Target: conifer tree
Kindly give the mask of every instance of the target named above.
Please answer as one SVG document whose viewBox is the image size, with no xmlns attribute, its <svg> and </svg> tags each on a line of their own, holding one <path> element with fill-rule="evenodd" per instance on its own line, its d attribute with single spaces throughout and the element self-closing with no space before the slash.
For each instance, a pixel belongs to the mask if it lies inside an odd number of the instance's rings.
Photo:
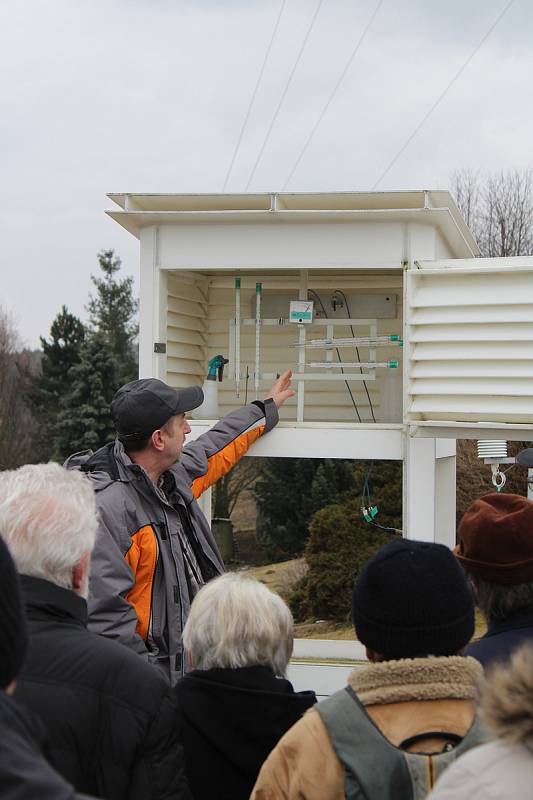
<svg viewBox="0 0 533 800">
<path fill-rule="evenodd" d="M 63 459 L 73 452 L 90 449 L 95 450 L 113 439 L 115 435 L 115 431 L 110 412 L 110 403 L 117 386 L 118 366 L 110 346 L 101 333 L 93 333 L 87 337 L 81 349 L 79 362 L 69 369 L 70 388 L 61 405 L 56 428 L 56 454 Z"/>
<path fill-rule="evenodd" d="M 254 493 L 260 514 L 258 529 L 258 536 L 270 557 L 277 559 L 301 553 L 308 538 L 308 524 L 314 512 L 326 505 L 336 501 L 340 494 L 353 487 L 353 469 L 351 463 L 335 459 L 311 459 L 269 458 L 264 460 L 259 478 L 254 487 Z"/>
<path fill-rule="evenodd" d="M 121 268 L 121 259 L 111 250 L 103 250 L 98 255 L 98 262 L 104 277 L 90 276 L 97 293 L 90 297 L 87 307 L 91 330 L 100 334 L 107 342 L 118 365 L 117 387 L 138 377 L 138 368 L 135 343 L 138 332 L 136 317 L 139 302 L 133 297 L 133 279 L 131 275 L 119 280 L 117 275 Z"/>
<path fill-rule="evenodd" d="M 395 461 L 352 462 L 352 473 L 353 487 L 351 491 L 339 492 L 331 504 L 325 505 L 312 516 L 309 522 L 309 534 L 304 553 L 308 571 L 291 598 L 291 607 L 297 619 L 317 618 L 345 621 L 349 618 L 352 587 L 363 565 L 378 548 L 400 534 L 402 515 L 402 463 Z M 364 520 L 361 505 L 375 507 L 377 514 L 370 523 Z"/>
<path fill-rule="evenodd" d="M 82 322 L 63 305 L 51 325 L 49 339 L 40 336 L 43 355 L 40 374 L 36 376 L 29 394 L 29 399 L 36 422 L 34 440 L 34 458 L 39 461 L 46 461 L 53 458 L 59 458 L 58 444 L 56 440 L 58 416 L 71 387 L 70 369 L 80 361 L 80 350 L 84 341 L 86 332 Z"/>
</svg>

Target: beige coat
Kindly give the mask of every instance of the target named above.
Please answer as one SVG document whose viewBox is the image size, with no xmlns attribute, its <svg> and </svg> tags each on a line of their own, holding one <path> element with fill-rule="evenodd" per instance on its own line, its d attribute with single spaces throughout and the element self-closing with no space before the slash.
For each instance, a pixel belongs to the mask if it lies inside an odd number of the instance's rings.
<svg viewBox="0 0 533 800">
<path fill-rule="evenodd" d="M 497 740 L 481 746 L 467 753 L 450 766 L 439 780 L 435 789 L 429 797 L 434 800 L 530 800 L 533 796 L 533 649 L 526 647 L 514 653 L 510 664 L 498 668 L 489 673 L 482 701 L 481 714 L 487 728 L 497 735 Z"/>
<path fill-rule="evenodd" d="M 367 713 L 386 738 L 396 746 L 406 738 L 427 731 L 444 730 L 464 736 L 472 725 L 474 717 L 476 686 L 482 675 L 481 666 L 474 659 L 456 656 L 375 663 L 363 669 L 352 672 L 348 682 L 356 692 Z M 344 800 L 344 769 L 334 751 L 326 728 L 319 714 L 311 709 L 282 738 L 263 766 L 251 796 L 251 800 Z M 416 746 L 426 752 L 441 752 L 442 740 L 427 740 Z"/>
</svg>

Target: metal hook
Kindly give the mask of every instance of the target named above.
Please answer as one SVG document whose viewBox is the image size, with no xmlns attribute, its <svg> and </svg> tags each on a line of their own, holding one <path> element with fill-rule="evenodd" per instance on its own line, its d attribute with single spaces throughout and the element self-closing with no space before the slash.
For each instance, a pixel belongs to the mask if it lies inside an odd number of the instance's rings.
<svg viewBox="0 0 533 800">
<path fill-rule="evenodd" d="M 493 464 L 492 467 L 492 482 L 495 487 L 497 492 L 501 492 L 506 483 L 506 474 L 499 471 L 499 464 Z"/>
</svg>

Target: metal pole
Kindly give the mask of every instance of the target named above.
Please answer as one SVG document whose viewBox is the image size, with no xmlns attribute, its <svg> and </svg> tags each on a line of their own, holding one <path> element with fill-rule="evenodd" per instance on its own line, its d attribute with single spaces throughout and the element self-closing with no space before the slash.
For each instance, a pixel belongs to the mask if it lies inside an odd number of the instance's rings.
<svg viewBox="0 0 533 800">
<path fill-rule="evenodd" d="M 234 374 L 235 372 L 236 395 L 238 399 L 240 395 L 240 382 L 241 378 L 240 369 L 240 338 L 241 316 L 240 296 L 241 282 L 241 278 L 235 278 L 235 367 Z"/>
<path fill-rule="evenodd" d="M 255 325 L 256 329 L 255 344 L 255 376 L 254 380 L 255 398 L 257 401 L 259 392 L 260 366 L 260 340 L 261 318 L 261 303 L 262 283 L 256 283 L 256 314 Z"/>
</svg>

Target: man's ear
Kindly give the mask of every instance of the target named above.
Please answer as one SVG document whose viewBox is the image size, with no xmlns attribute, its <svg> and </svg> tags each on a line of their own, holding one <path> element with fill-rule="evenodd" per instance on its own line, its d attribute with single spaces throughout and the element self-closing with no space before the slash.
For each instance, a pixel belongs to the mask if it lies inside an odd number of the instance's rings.
<svg viewBox="0 0 533 800">
<path fill-rule="evenodd" d="M 73 568 L 72 573 L 72 589 L 77 593 L 83 595 L 87 585 L 87 581 L 90 562 L 90 551 L 85 551 L 78 562 Z"/>
<path fill-rule="evenodd" d="M 163 450 L 165 445 L 163 434 L 161 429 L 157 429 L 152 433 L 151 437 L 152 447 L 159 452 Z"/>
<path fill-rule="evenodd" d="M 367 647 L 366 648 L 366 654 L 368 661 L 373 662 L 379 662 L 383 660 L 383 659 L 382 655 Z"/>
</svg>

